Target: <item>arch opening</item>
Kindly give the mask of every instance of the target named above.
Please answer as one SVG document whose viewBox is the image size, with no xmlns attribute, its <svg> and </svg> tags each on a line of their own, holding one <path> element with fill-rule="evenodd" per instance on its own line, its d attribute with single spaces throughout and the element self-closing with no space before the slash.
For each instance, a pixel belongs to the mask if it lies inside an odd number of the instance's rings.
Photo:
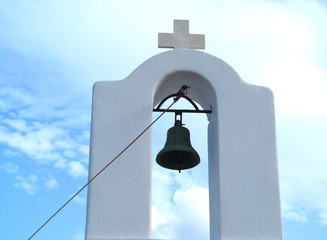
<svg viewBox="0 0 327 240">
<path fill-rule="evenodd" d="M 151 220 L 152 238 L 180 239 L 187 233 L 192 239 L 209 239 L 210 232 L 209 225 L 210 220 L 209 213 L 208 152 L 208 127 L 210 114 L 198 113 L 183 113 L 183 124 L 190 130 L 191 144 L 200 156 L 201 162 L 194 168 L 180 172 L 166 169 L 159 166 L 155 160 L 158 153 L 164 146 L 168 129 L 174 125 L 175 118 L 174 113 L 166 113 L 152 129 L 152 213 Z M 201 110 L 212 110 L 213 104 L 208 96 L 214 96 L 210 83 L 205 78 L 194 72 L 175 72 L 163 79 L 159 84 L 154 99 L 154 108 L 158 105 L 163 98 L 177 90 L 178 91 L 182 85 L 187 85 L 191 87 L 188 92 L 187 96 L 190 97 Z M 187 100 L 182 98 L 172 107 L 175 109 L 195 109 Z M 161 107 L 164 109 L 172 102 L 168 101 Z M 155 118 L 161 113 L 153 112 L 153 118 Z"/>
</svg>

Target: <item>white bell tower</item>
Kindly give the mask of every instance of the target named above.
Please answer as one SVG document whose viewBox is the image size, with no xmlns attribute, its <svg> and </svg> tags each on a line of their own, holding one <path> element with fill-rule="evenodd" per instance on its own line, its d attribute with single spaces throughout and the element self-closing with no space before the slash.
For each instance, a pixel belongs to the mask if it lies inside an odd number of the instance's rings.
<svg viewBox="0 0 327 240">
<path fill-rule="evenodd" d="M 175 49 L 157 55 L 146 61 L 125 79 L 118 81 L 104 81 L 95 83 L 93 91 L 93 101 L 90 158 L 89 176 L 92 177 L 112 159 L 146 127 L 151 123 L 153 108 L 165 97 L 179 90 L 182 85 L 192 86 L 187 96 L 201 105 L 203 109 L 211 109 L 208 128 L 209 195 L 210 207 L 210 240 L 217 240 L 282 240 L 277 161 L 273 94 L 268 88 L 246 84 L 231 67 L 223 61 L 211 55 L 190 48 L 204 49 L 204 35 L 189 34 L 188 21 L 174 20 L 174 34 L 159 34 L 159 47 L 169 47 Z M 149 130 L 124 154 L 90 184 L 88 191 L 86 240 L 143 239 L 150 239 L 151 227 L 151 133 Z"/>
</svg>

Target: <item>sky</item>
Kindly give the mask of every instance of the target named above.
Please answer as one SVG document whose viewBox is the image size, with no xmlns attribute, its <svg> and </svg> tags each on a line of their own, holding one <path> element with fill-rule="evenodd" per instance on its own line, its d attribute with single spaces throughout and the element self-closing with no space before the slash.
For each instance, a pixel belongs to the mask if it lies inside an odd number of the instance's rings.
<svg viewBox="0 0 327 240">
<path fill-rule="evenodd" d="M 0 228 L 1 238 L 15 240 L 27 239 L 65 202 L 87 182 L 89 142 L 91 118 L 92 87 L 95 82 L 105 80 L 122 80 L 141 64 L 152 56 L 170 50 L 157 48 L 157 37 L 159 32 L 173 32 L 173 19 L 189 19 L 191 33 L 206 34 L 206 50 L 200 50 L 226 61 L 247 83 L 269 87 L 274 92 L 283 233 L 284 240 L 325 240 L 327 236 L 327 33 L 327 5 L 325 1 L 311 0 L 187 0 L 158 2 L 148 0 L 96 1 L 80 1 L 0 0 L 0 207 Z M 153 162 L 152 238 L 184 240 L 209 239 L 209 228 L 206 131 L 207 123 L 205 115 L 182 116 L 186 127 L 190 129 L 192 145 L 200 154 L 201 162 L 198 167 L 181 173 L 168 171 L 159 167 Z M 86 213 L 87 193 L 83 191 L 32 239 L 43 239 L 80 240 L 84 238 Z M 172 125 L 174 116 L 166 114 L 153 129 L 153 159 L 163 146 L 167 129 Z"/>
</svg>

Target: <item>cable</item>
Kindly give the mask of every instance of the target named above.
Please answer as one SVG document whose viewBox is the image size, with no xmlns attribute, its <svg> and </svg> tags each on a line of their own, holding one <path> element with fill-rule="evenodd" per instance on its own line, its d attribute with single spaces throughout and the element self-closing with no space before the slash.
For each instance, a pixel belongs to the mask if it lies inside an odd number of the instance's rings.
<svg viewBox="0 0 327 240">
<path fill-rule="evenodd" d="M 108 167 L 118 158 L 132 145 L 146 132 L 149 128 L 165 114 L 183 95 L 187 93 L 187 88 L 190 88 L 189 87 L 185 85 L 184 84 L 178 92 L 176 97 L 171 105 L 163 112 L 149 125 L 131 142 L 115 157 L 105 166 L 94 176 L 79 190 L 66 202 L 46 221 L 27 239 L 30 240 L 47 224 L 68 204 L 69 203 L 82 191 L 97 177 Z"/>
</svg>

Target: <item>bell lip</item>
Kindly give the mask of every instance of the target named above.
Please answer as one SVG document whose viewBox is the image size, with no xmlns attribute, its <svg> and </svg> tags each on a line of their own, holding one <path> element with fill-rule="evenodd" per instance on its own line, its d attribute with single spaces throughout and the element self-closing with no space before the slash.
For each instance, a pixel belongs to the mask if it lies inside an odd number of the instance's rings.
<svg viewBox="0 0 327 240">
<path fill-rule="evenodd" d="M 178 167 L 178 163 L 176 163 L 176 160 L 171 160 L 171 162 L 168 161 L 162 162 L 161 158 L 165 158 L 161 156 L 168 152 L 170 153 L 175 152 L 180 152 L 180 150 L 167 149 L 167 148 L 161 150 L 158 154 L 156 158 L 156 160 L 157 164 L 164 168 L 170 169 L 173 170 L 184 170 L 193 168 L 200 164 L 201 160 L 199 154 L 191 147 L 189 147 L 189 151 L 182 151 L 185 152 L 190 153 L 194 155 L 195 153 L 195 159 L 192 160 L 195 160 L 191 162 L 191 164 L 180 163 L 182 164 L 180 165 L 185 165 L 181 168 Z M 173 149 L 175 147 L 174 145 Z"/>
<path fill-rule="evenodd" d="M 175 170 L 179 171 L 184 170 L 188 170 L 193 168 L 199 165 L 200 163 L 199 161 L 198 163 L 194 165 L 189 167 L 177 168 L 164 166 L 158 162 L 157 163 L 157 164 L 164 168 L 171 170 Z"/>
</svg>

